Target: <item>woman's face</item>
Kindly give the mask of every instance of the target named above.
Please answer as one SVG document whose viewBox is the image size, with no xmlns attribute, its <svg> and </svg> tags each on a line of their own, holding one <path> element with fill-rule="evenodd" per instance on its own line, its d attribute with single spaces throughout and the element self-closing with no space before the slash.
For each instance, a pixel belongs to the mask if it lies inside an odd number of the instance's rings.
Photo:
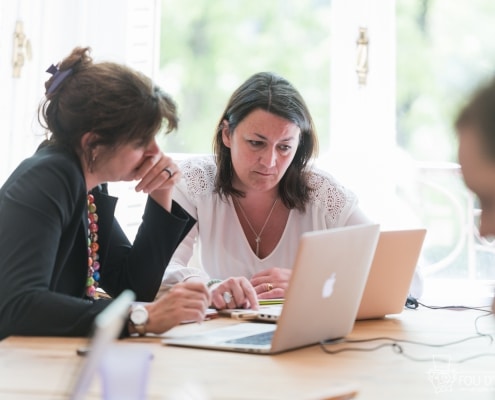
<svg viewBox="0 0 495 400">
<path fill-rule="evenodd" d="M 149 142 L 144 144 L 137 141 L 122 145 L 121 145 L 113 152 L 109 156 L 107 160 L 99 165 L 100 179 L 104 177 L 103 181 L 111 182 L 124 181 L 131 181 L 136 179 L 138 169 L 144 162 L 148 158 L 156 156 L 160 151 L 155 139 L 154 139 Z"/>
<path fill-rule="evenodd" d="M 475 128 L 470 127 L 460 128 L 458 133 L 459 141 L 458 156 L 466 186 L 476 194 L 479 200 L 481 209 L 480 232 L 481 236 L 491 236 L 495 235 L 495 160 L 490 158 L 483 150 L 483 146 L 480 134 Z"/>
<path fill-rule="evenodd" d="M 249 114 L 239 123 L 231 136 L 227 125 L 225 121 L 222 133 L 223 144 L 230 149 L 234 171 L 233 186 L 237 189 L 247 192 L 252 191 L 266 191 L 276 188 L 293 159 L 299 143 L 300 129 L 297 125 L 285 119 L 260 109 L 256 109 Z"/>
</svg>

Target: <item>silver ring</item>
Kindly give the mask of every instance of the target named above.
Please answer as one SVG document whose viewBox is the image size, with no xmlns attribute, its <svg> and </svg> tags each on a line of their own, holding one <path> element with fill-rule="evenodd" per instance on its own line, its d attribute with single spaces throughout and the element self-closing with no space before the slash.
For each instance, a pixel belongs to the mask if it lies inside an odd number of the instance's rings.
<svg viewBox="0 0 495 400">
<path fill-rule="evenodd" d="M 173 172 L 167 167 L 166 167 L 161 171 L 163 172 L 167 172 L 169 176 L 168 180 L 169 179 L 172 178 L 173 174 Z"/>
<path fill-rule="evenodd" d="M 223 294 L 223 298 L 226 304 L 229 304 L 232 300 L 232 294 L 229 292 L 224 292 Z"/>
</svg>

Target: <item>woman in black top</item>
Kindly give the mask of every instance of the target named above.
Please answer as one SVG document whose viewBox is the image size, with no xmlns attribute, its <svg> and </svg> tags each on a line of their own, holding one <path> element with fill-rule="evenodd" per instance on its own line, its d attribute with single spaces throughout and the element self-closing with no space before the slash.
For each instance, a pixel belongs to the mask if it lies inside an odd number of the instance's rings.
<svg viewBox="0 0 495 400">
<path fill-rule="evenodd" d="M 122 334 L 151 332 L 160 334 L 184 320 L 202 320 L 210 300 L 206 285 L 191 282 L 175 287 L 153 303 L 165 268 L 177 246 L 195 222 L 171 197 L 173 187 L 181 175 L 171 158 L 161 152 L 154 138 L 164 122 L 167 133 L 176 128 L 178 120 L 174 101 L 148 78 L 129 68 L 115 63 L 94 63 L 87 48 L 77 48 L 56 67 L 52 65 L 48 71 L 53 75 L 46 83 L 46 97 L 40 107 L 40 123 L 50 131 L 50 138 L 41 145 L 34 155 L 21 163 L 0 189 L 0 339 L 13 335 L 83 336 L 89 335 L 95 317 L 112 300 L 97 297 L 100 287 L 113 298 L 126 289 L 134 290 L 137 301 L 144 302 L 144 321 L 128 324 Z M 129 242 L 113 215 L 117 199 L 107 195 L 105 182 L 138 180 L 136 190 L 149 194 L 140 227 L 133 244 Z"/>
</svg>

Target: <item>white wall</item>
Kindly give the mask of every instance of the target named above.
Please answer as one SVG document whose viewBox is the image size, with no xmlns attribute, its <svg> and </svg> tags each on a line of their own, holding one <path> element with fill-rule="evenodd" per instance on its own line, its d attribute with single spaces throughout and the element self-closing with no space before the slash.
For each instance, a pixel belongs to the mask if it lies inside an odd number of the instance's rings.
<svg viewBox="0 0 495 400">
<path fill-rule="evenodd" d="M 2 182 L 20 161 L 31 154 L 42 139 L 43 132 L 37 121 L 37 107 L 44 94 L 44 83 L 50 76 L 45 72 L 51 63 L 56 64 L 76 46 L 90 46 L 95 60 L 103 59 L 126 63 L 152 76 L 156 68 L 159 36 L 157 32 L 160 12 L 160 0 L 0 0 L 0 52 L 3 56 L 0 60 L 0 85 L 2 92 L 0 99 L 0 108 L 2 124 L 0 154 L 0 182 Z M 19 78 L 13 78 L 12 71 L 13 38 L 16 21 L 22 21 L 25 33 L 31 44 L 33 58 L 25 63 Z"/>
</svg>

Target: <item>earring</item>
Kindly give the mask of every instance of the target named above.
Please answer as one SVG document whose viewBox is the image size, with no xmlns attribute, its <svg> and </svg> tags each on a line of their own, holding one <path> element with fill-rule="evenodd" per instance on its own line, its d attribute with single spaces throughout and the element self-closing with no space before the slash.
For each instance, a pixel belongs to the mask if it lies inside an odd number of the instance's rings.
<svg viewBox="0 0 495 400">
<path fill-rule="evenodd" d="M 93 167 L 96 160 L 96 155 L 92 150 L 91 155 L 91 156 L 88 162 L 88 166 L 89 172 L 93 173 Z"/>
</svg>

